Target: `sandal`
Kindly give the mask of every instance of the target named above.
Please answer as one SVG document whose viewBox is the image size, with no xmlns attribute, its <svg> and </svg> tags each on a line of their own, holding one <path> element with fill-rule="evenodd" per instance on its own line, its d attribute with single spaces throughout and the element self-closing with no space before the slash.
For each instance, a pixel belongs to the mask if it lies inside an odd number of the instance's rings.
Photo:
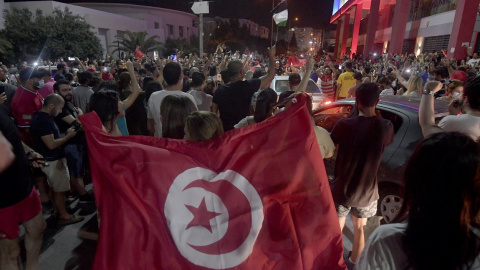
<svg viewBox="0 0 480 270">
<path fill-rule="evenodd" d="M 63 226 L 73 224 L 80 222 L 84 220 L 84 218 L 85 217 L 81 216 L 70 215 L 70 217 L 69 219 L 59 218 L 58 221 L 58 225 L 62 225 Z"/>
</svg>

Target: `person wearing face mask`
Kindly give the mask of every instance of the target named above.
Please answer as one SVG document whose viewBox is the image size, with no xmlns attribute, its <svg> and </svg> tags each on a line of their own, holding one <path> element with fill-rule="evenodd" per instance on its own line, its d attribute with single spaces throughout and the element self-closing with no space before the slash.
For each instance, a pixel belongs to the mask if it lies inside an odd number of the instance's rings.
<svg viewBox="0 0 480 270">
<path fill-rule="evenodd" d="M 52 74 L 49 70 L 42 68 L 38 68 L 37 71 L 42 74 L 42 78 L 39 82 L 39 89 L 38 91 L 40 95 L 44 98 L 50 94 L 54 93 L 53 85 L 55 84 L 55 80 L 52 78 Z"/>
<path fill-rule="evenodd" d="M 21 136 L 21 140 L 27 145 L 32 148 L 34 148 L 34 142 L 30 132 L 30 126 L 35 112 L 40 111 L 42 107 L 43 97 L 38 93 L 39 83 L 43 75 L 30 67 L 26 67 L 20 73 L 19 78 L 21 82 L 12 99 L 11 106 L 11 112 Z M 42 204 L 46 209 L 48 206 L 49 199 L 46 187 L 45 176 L 39 169 L 35 169 L 32 171 L 37 186 Z"/>
<path fill-rule="evenodd" d="M 18 88 L 12 99 L 11 106 L 11 112 L 13 117 L 20 132 L 23 143 L 24 142 L 33 148 L 33 142 L 29 132 L 31 121 L 35 112 L 41 109 L 43 101 L 43 97 L 38 92 L 41 79 L 42 81 L 43 74 L 31 68 L 26 68 L 20 72 L 19 78 L 22 83 Z"/>
</svg>

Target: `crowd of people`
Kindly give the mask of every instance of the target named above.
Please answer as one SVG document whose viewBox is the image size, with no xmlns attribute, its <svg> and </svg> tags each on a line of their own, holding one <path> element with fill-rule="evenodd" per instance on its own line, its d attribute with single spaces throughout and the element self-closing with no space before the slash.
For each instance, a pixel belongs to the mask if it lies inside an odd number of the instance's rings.
<svg viewBox="0 0 480 270">
<path fill-rule="evenodd" d="M 477 75 L 480 61 L 477 54 L 466 60 L 447 59 L 442 53 L 355 56 L 336 61 L 327 55 L 301 60 L 293 56 L 277 55 L 275 47 L 270 48 L 266 56 L 243 54 L 220 45 L 212 56 L 183 55 L 179 52 L 176 59 L 152 59 L 145 57 L 111 61 L 75 60 L 68 62 L 58 61 L 52 75 L 52 63 L 45 61 L 45 67 L 30 67 L 20 63 L 15 70 L 1 66 L 0 79 L 0 207 L 0 269 L 17 269 L 19 222 L 25 225 L 26 269 L 38 269 L 38 258 L 45 224 L 44 215 L 52 215 L 60 227 L 82 221 L 84 217 L 71 213 L 65 198 L 69 196 L 79 197 L 79 204 L 95 204 L 95 198 L 84 188 L 89 177 L 86 141 L 78 116 L 88 112 L 95 112 L 101 120 L 103 131 L 113 136 L 139 135 L 199 141 L 213 139 L 232 129 L 241 128 L 259 123 L 289 108 L 297 94 L 307 95 L 307 110 L 312 114 L 312 99 L 304 92 L 309 80 L 313 80 L 323 94 L 333 101 L 345 98 L 356 98 L 356 114 L 338 121 L 331 134 L 312 123 L 322 157 L 330 159 L 337 151 L 334 178 L 330 184 L 340 226 L 343 230 L 347 214 L 351 214 L 354 227 L 353 249 L 344 258 L 348 269 L 399 269 L 474 269 L 479 267 L 480 208 L 479 150 L 477 142 L 480 135 L 480 79 Z M 364 229 L 367 219 L 377 214 L 378 187 L 376 176 L 385 147 L 394 141 L 393 124 L 377 114 L 375 108 L 382 95 L 398 95 L 420 99 L 419 123 L 425 138 L 417 147 L 405 171 L 405 200 L 398 221 L 405 222 L 380 226 L 365 244 Z M 434 116 L 434 99 L 449 101 L 450 114 L 436 124 Z M 269 86 L 276 75 L 288 75 L 289 89 L 280 95 Z"/>
</svg>

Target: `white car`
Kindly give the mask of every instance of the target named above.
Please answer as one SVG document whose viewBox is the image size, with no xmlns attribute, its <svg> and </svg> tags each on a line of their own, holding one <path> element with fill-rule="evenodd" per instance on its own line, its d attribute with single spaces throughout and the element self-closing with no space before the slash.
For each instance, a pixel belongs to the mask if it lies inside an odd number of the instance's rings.
<svg viewBox="0 0 480 270">
<path fill-rule="evenodd" d="M 306 90 L 306 92 L 310 94 L 312 98 L 313 102 L 313 109 L 317 108 L 321 105 L 330 103 L 331 102 L 326 95 L 322 93 L 322 92 L 318 87 L 316 83 L 311 79 L 309 79 Z M 275 76 L 271 83 L 271 88 L 276 91 L 279 96 L 282 93 L 290 90 L 288 83 L 289 76 Z"/>
</svg>

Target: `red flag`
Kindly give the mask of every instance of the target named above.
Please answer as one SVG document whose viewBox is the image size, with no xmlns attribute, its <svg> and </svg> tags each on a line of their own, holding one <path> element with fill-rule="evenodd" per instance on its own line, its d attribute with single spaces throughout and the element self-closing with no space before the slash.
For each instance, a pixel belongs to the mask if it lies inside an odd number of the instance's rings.
<svg viewBox="0 0 480 270">
<path fill-rule="evenodd" d="M 94 112 L 81 116 L 81 121 L 86 131 L 95 193 L 101 219 L 99 239 L 93 269 L 327 269 L 344 269 L 342 237 L 323 162 L 303 96 L 299 96 L 297 103 L 287 110 L 256 125 L 230 131 L 216 139 L 200 142 L 139 136 L 113 137 L 102 131 L 100 120 Z"/>
<path fill-rule="evenodd" d="M 135 52 L 135 58 L 138 59 L 139 59 L 144 56 L 144 53 L 140 50 L 140 46 L 137 46 Z"/>
</svg>

